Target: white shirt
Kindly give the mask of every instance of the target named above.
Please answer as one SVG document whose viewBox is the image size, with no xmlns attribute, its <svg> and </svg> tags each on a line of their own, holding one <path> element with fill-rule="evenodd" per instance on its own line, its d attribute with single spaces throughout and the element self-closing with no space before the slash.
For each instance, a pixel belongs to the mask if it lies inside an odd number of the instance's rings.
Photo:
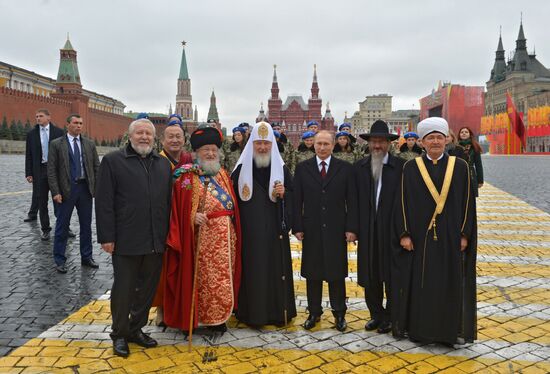
<svg viewBox="0 0 550 374">
<path fill-rule="evenodd" d="M 437 161 L 443 158 L 444 154 L 443 152 L 437 159 Z M 426 156 L 428 159 L 433 161 L 433 160 L 426 152 Z"/>
<path fill-rule="evenodd" d="M 49 143 L 50 129 L 50 125 L 49 123 L 45 126 L 39 126 L 40 129 L 39 134 L 40 132 L 41 148 L 45 141 L 47 145 Z M 44 150 L 42 147 L 42 158 L 41 162 L 46 164 L 47 160 L 47 151 L 49 150 Z"/>
<path fill-rule="evenodd" d="M 381 191 L 382 185 L 382 180 L 383 172 L 382 172 L 378 181 L 376 195 L 376 210 L 378 209 L 379 199 Z M 383 159 L 383 163 L 384 165 L 388 163 L 389 155 L 387 152 Z"/>
<path fill-rule="evenodd" d="M 324 161 L 326 165 L 325 166 L 325 170 L 328 174 L 328 171 L 331 159 L 331 156 L 330 156 L 326 159 L 325 160 L 321 160 L 317 155 L 316 158 L 319 172 L 321 172 L 322 168 L 321 162 Z"/>
<path fill-rule="evenodd" d="M 83 156 L 82 146 L 80 138 L 80 136 L 75 137 L 67 133 L 67 137 L 73 153 L 74 155 L 74 139 L 76 138 L 79 149 L 80 156 L 81 172 L 84 173 Z"/>
</svg>

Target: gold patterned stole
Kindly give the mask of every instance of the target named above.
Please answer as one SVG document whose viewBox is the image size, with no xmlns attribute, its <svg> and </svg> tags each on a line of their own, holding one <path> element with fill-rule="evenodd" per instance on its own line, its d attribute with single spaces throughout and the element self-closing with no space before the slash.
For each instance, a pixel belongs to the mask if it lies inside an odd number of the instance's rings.
<svg viewBox="0 0 550 374">
<path fill-rule="evenodd" d="M 424 182 L 436 204 L 436 207 L 429 225 L 428 228 L 428 232 L 433 226 L 434 230 L 434 241 L 437 241 L 436 226 L 436 218 L 443 210 L 447 199 L 456 160 L 456 156 L 451 156 L 450 155 L 445 173 L 443 185 L 440 193 L 439 193 L 432 180 L 425 165 L 424 161 L 421 156 L 415 159 Z"/>
</svg>

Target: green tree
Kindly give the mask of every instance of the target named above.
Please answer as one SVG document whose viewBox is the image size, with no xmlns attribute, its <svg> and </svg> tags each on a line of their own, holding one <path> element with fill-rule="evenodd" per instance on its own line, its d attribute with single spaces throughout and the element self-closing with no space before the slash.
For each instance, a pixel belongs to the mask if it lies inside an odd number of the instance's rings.
<svg viewBox="0 0 550 374">
<path fill-rule="evenodd" d="M 8 135 L 10 131 L 8 125 L 7 119 L 6 116 L 3 116 L 3 118 L 2 122 L 0 126 L 0 139 L 8 139 Z"/>
</svg>

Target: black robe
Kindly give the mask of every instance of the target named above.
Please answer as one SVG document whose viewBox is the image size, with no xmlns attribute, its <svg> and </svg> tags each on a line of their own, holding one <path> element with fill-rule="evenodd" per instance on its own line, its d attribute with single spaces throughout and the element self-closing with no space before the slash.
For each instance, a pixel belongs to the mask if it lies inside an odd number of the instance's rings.
<svg viewBox="0 0 550 374">
<path fill-rule="evenodd" d="M 377 187 L 372 176 L 371 161 L 370 155 L 358 161 L 354 165 L 355 177 L 357 186 L 359 210 L 359 226 L 357 256 L 357 268 L 358 284 L 366 288 L 369 281 L 383 281 L 390 284 L 390 274 L 391 252 L 390 236 L 392 219 L 397 197 L 398 187 L 400 183 L 404 160 L 388 154 L 388 163 L 383 165 L 382 176 L 382 186 L 379 198 L 378 209 L 376 209 L 375 194 Z M 372 279 L 372 274 L 379 274 L 380 279 Z M 378 258 L 378 263 L 374 263 L 373 258 Z M 374 265 L 378 269 L 377 273 L 373 269 Z"/>
<path fill-rule="evenodd" d="M 394 336 L 408 336 L 412 339 L 427 343 L 435 342 L 455 344 L 459 336 L 467 342 L 471 342 L 477 338 L 476 315 L 476 267 L 477 235 L 475 209 L 475 201 L 470 183 L 468 165 L 464 160 L 457 158 L 446 204 L 441 214 L 437 217 L 436 226 L 437 240 L 434 240 L 434 229 L 427 231 L 431 219 L 435 209 L 435 203 L 422 178 L 415 160 L 408 161 L 404 167 L 400 192 L 400 204 L 396 204 L 394 233 L 392 237 L 392 284 L 392 319 Z M 422 158 L 437 190 L 441 192 L 449 156 L 445 154 L 435 165 L 425 155 Z M 409 252 L 402 248 L 399 243 L 401 237 L 408 235 L 412 238 L 414 250 Z M 468 245 L 464 252 L 460 251 L 461 234 L 468 239 Z"/>
<path fill-rule="evenodd" d="M 236 318 L 240 321 L 253 326 L 260 326 L 270 324 L 280 325 L 284 324 L 284 310 L 286 305 L 288 322 L 297 315 L 295 303 L 291 254 L 288 231 L 292 228 L 291 216 L 292 212 L 292 177 L 288 169 L 284 166 L 285 192 L 284 201 L 286 232 L 281 231 L 281 205 L 271 201 L 268 196 L 270 172 L 270 167 L 258 169 L 254 165 L 253 176 L 253 194 L 249 201 L 242 201 L 237 193 L 240 215 L 242 238 L 242 271 L 238 307 Z M 242 165 L 235 170 L 232 176 L 234 187 L 238 192 L 238 180 Z M 281 280 L 284 268 L 285 280 Z"/>
</svg>

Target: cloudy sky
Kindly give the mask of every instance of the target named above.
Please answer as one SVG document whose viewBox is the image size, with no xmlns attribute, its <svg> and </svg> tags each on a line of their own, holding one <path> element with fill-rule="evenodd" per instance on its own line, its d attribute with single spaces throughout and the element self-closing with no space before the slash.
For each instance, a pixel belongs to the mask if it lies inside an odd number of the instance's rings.
<svg viewBox="0 0 550 374">
<path fill-rule="evenodd" d="M 262 101 L 266 104 L 270 94 L 273 64 L 277 64 L 282 99 L 295 92 L 309 97 L 314 63 L 317 67 L 323 108 L 328 100 L 337 122 L 341 123 L 345 111 L 352 113 L 366 95 L 385 93 L 392 95 L 394 109 L 419 108 L 418 99 L 430 93 L 440 80 L 459 84 L 484 86 L 493 64 L 500 26 L 506 53 L 514 48 L 522 13 L 529 52 L 535 47 L 540 61 L 550 68 L 549 0 L 510 1 L 506 0 L 340 0 L 336 1 L 284 0 L 159 0 L 155 1 L 115 0 L 76 1 L 72 0 L 0 0 L 2 31 L 0 35 L 0 61 L 56 78 L 60 51 L 68 31 L 73 45 L 78 52 L 78 62 L 82 82 L 85 88 L 119 99 L 127 105 L 126 110 L 167 112 L 170 103 L 174 105 L 181 53 L 181 40 L 187 40 L 187 59 L 192 85 L 193 104 L 198 105 L 200 121 L 206 118 L 211 90 L 215 89 L 220 119 L 225 126 L 231 127 L 242 121 L 253 122 Z"/>
</svg>

